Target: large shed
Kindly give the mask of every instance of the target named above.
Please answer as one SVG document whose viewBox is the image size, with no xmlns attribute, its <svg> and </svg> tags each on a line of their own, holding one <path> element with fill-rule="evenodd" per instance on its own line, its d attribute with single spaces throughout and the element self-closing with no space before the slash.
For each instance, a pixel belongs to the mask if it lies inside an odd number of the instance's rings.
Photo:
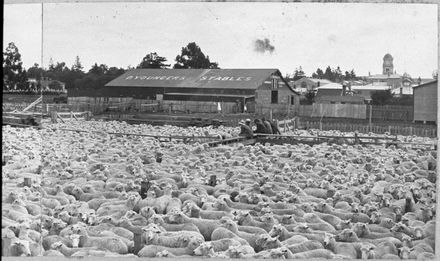
<svg viewBox="0 0 440 261">
<path fill-rule="evenodd" d="M 414 121 L 420 121 L 425 123 L 428 122 L 433 122 L 437 123 L 438 119 L 437 111 L 438 109 L 438 81 L 437 80 L 429 82 L 413 87 L 414 105 Z"/>
<path fill-rule="evenodd" d="M 106 84 L 103 88 L 94 91 L 91 95 L 95 97 L 104 97 L 108 102 L 134 100 L 148 102 L 154 101 L 160 104 L 161 109 L 194 112 L 214 112 L 220 110 L 227 113 L 248 111 L 252 112 L 256 110 L 259 104 L 278 109 L 277 104 L 284 103 L 291 105 L 299 104 L 299 96 L 286 82 L 277 69 L 134 69 L 127 72 Z M 279 90 L 280 94 L 267 100 L 263 99 L 266 89 L 272 90 L 271 95 L 275 95 Z M 76 97 L 84 96 L 84 92 Z M 262 94 L 257 98 L 258 92 Z"/>
</svg>

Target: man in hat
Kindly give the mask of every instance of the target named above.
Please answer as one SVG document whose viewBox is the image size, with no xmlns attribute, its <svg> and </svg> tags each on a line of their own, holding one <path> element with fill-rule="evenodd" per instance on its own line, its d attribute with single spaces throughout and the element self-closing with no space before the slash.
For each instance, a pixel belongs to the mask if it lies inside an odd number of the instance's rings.
<svg viewBox="0 0 440 261">
<path fill-rule="evenodd" d="M 239 123 L 239 125 L 241 129 L 239 136 L 244 136 L 248 138 L 252 138 L 253 137 L 253 133 L 252 129 L 250 125 L 251 120 L 249 119 L 245 120 L 247 121 L 242 121 L 242 119 Z"/>
<path fill-rule="evenodd" d="M 273 134 L 279 134 L 281 135 L 280 129 L 279 131 L 277 124 L 273 121 L 269 120 L 266 120 L 270 123 L 272 130 Z"/>
<path fill-rule="evenodd" d="M 269 134 L 273 134 L 273 132 L 270 122 L 268 121 L 264 118 L 262 118 L 262 121 L 266 129 L 266 133 Z"/>
<path fill-rule="evenodd" d="M 260 119 L 255 119 L 254 122 L 256 126 L 255 134 L 256 133 L 260 133 L 265 134 L 267 131 L 265 126 Z"/>
</svg>

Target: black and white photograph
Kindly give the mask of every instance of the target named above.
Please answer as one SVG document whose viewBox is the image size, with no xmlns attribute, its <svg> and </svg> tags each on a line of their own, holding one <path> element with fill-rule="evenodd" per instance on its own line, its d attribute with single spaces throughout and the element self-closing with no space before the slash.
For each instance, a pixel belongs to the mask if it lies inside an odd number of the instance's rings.
<svg viewBox="0 0 440 261">
<path fill-rule="evenodd" d="M 70 258 L 86 258 L 90 260 L 163 259 L 193 260 L 197 259 L 297 259 L 365 259 L 384 260 L 395 259 L 438 260 L 440 228 L 436 227 L 438 198 L 438 116 L 439 16 L 440 4 L 435 1 L 280 1 L 268 2 L 188 1 L 76 1 L 6 0 L 3 7 L 2 196 L 2 259 L 13 260 L 35 257 L 63 260 Z"/>
</svg>

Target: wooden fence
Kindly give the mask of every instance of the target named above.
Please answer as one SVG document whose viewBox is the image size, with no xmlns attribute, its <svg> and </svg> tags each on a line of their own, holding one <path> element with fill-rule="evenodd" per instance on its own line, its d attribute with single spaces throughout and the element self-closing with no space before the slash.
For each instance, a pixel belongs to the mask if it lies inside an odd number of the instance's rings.
<svg viewBox="0 0 440 261">
<path fill-rule="evenodd" d="M 344 118 L 366 119 L 366 104 L 335 104 L 319 103 L 315 103 L 311 106 L 313 108 L 311 117 L 323 117 Z"/>
<path fill-rule="evenodd" d="M 336 118 L 340 117 L 345 118 L 350 118 L 369 119 L 371 109 L 371 118 L 374 120 L 382 120 L 380 121 L 392 120 L 407 121 L 409 122 L 413 120 L 413 106 L 384 105 L 383 106 L 377 105 L 363 105 L 341 104 L 331 104 L 319 105 L 316 103 L 312 105 L 300 105 L 298 115 L 304 117 L 331 117 Z M 357 109 L 357 112 L 353 110 L 353 108 Z"/>
<path fill-rule="evenodd" d="M 372 112 L 371 113 L 371 118 L 377 120 L 390 120 L 409 121 L 409 122 L 413 121 L 413 106 L 407 106 L 389 105 L 385 105 L 381 106 L 377 105 L 372 105 L 371 108 Z M 367 106 L 367 118 L 369 118 L 370 112 L 370 106 Z"/>
<path fill-rule="evenodd" d="M 358 124 L 342 123 L 328 122 L 306 121 L 300 121 L 299 128 L 309 129 L 332 130 L 338 130 L 344 132 L 350 132 L 357 131 L 361 133 L 369 133 L 369 132 L 381 134 L 387 132 L 393 135 L 398 135 L 411 136 L 413 135 L 423 137 L 437 137 L 437 128 L 432 128 L 420 126 L 386 126 Z"/>
</svg>

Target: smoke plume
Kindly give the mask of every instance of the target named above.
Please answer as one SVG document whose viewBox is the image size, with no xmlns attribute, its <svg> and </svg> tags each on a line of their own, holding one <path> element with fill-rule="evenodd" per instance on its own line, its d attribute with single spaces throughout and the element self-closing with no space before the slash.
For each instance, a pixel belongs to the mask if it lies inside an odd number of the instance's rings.
<svg viewBox="0 0 440 261">
<path fill-rule="evenodd" d="M 274 46 L 270 44 L 270 40 L 266 38 L 262 39 L 264 40 L 260 39 L 255 40 L 254 44 L 254 48 L 256 52 L 263 53 L 267 52 L 272 53 L 275 49 L 275 47 Z"/>
</svg>

